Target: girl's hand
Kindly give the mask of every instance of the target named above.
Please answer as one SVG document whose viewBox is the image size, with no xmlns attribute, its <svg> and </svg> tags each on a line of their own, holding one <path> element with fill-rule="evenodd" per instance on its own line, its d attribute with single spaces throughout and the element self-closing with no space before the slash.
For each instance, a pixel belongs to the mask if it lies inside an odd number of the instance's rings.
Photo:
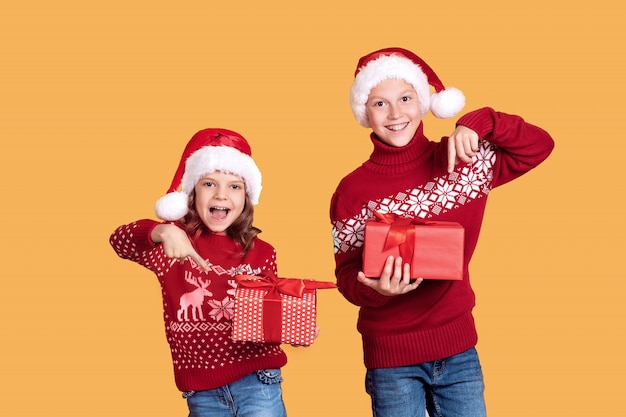
<svg viewBox="0 0 626 417">
<path fill-rule="evenodd" d="M 316 326 L 315 329 L 314 339 L 316 339 L 319 335 L 320 331 L 320 327 L 318 326 Z M 295 344 L 291 344 L 292 347 L 308 347 L 311 345 L 303 345 Z"/>
<path fill-rule="evenodd" d="M 374 279 L 366 277 L 362 271 L 358 272 L 357 278 L 360 282 L 381 294 L 387 296 L 393 296 L 407 293 L 417 288 L 423 280 L 423 278 L 419 278 L 412 282 L 411 281 L 409 264 L 402 264 L 402 258 L 390 256 L 386 261 L 379 279 Z"/>
<path fill-rule="evenodd" d="M 199 255 L 193 247 L 186 233 L 180 228 L 173 224 L 159 224 L 152 230 L 151 237 L 152 241 L 156 243 L 162 243 L 165 255 L 170 258 L 177 259 L 182 263 L 188 258 L 192 259 L 206 271 L 210 270 L 204 259 Z"/>
<path fill-rule="evenodd" d="M 479 138 L 477 133 L 471 129 L 462 125 L 458 125 L 454 131 L 450 136 L 448 140 L 448 172 L 453 172 L 455 165 L 461 161 L 465 163 L 470 163 L 479 150 Z"/>
</svg>

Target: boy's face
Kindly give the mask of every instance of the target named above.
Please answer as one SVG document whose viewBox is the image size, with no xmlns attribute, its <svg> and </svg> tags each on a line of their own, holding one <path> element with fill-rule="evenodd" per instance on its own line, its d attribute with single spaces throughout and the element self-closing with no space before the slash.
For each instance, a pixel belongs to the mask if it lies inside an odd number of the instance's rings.
<svg viewBox="0 0 626 417">
<path fill-rule="evenodd" d="M 421 113 L 418 95 L 413 86 L 403 80 L 393 79 L 388 79 L 383 81 L 371 90 L 366 105 L 366 113 L 372 129 L 379 139 L 391 146 L 400 147 L 407 145 L 413 137 L 421 121 Z"/>
<path fill-rule="evenodd" d="M 217 171 L 204 175 L 197 183 L 195 187 L 195 206 L 199 216 L 203 222 L 213 233 L 224 234 L 226 230 L 242 213 L 245 205 L 245 200 L 246 194 L 244 181 L 238 176 Z"/>
</svg>

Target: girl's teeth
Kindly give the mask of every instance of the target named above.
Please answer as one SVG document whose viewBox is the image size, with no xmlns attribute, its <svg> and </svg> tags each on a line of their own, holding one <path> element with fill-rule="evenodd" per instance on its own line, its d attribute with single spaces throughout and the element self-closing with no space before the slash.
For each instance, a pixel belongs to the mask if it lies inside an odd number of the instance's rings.
<svg viewBox="0 0 626 417">
<path fill-rule="evenodd" d="M 227 212 L 230 210 L 226 208 L 214 207 L 213 207 L 211 208 L 210 209 L 211 212 L 219 211 L 223 212 Z"/>
<path fill-rule="evenodd" d="M 210 211 L 214 219 L 224 219 L 228 215 L 229 209 L 225 208 L 222 208 L 214 207 L 210 209 Z"/>
</svg>

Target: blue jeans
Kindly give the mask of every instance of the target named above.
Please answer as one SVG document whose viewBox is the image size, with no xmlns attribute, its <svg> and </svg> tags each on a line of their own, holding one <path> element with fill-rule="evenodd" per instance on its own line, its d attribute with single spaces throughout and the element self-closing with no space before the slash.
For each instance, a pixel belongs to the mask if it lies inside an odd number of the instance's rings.
<svg viewBox="0 0 626 417">
<path fill-rule="evenodd" d="M 230 384 L 215 389 L 202 391 L 187 391 L 182 396 L 187 399 L 189 411 L 189 417 L 286 417 L 286 412 L 282 397 L 282 390 L 281 386 L 282 378 L 280 369 L 273 369 L 254 372 Z"/>
<path fill-rule="evenodd" d="M 445 359 L 405 367 L 369 369 L 366 374 L 366 390 L 372 401 L 372 412 L 374 417 L 424 417 L 426 409 L 431 417 L 485 417 L 486 413 L 483 376 L 476 349 L 472 349 Z"/>
</svg>

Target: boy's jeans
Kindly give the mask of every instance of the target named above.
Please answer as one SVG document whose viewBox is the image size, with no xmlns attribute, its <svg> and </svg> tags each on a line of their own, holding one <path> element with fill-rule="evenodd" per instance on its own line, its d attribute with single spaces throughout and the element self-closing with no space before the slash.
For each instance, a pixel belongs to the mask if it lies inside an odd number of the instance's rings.
<svg viewBox="0 0 626 417">
<path fill-rule="evenodd" d="M 187 401 L 190 412 L 188 417 L 285 417 L 286 413 L 282 397 L 281 383 L 282 379 L 280 369 L 263 370 L 252 373 L 230 384 L 215 389 L 202 391 L 189 391 L 182 394 Z"/>
<path fill-rule="evenodd" d="M 373 417 L 424 417 L 426 408 L 431 417 L 486 417 L 483 376 L 476 349 L 472 349 L 445 359 L 405 367 L 371 369 L 366 372 L 366 390 L 372 400 Z"/>
</svg>

